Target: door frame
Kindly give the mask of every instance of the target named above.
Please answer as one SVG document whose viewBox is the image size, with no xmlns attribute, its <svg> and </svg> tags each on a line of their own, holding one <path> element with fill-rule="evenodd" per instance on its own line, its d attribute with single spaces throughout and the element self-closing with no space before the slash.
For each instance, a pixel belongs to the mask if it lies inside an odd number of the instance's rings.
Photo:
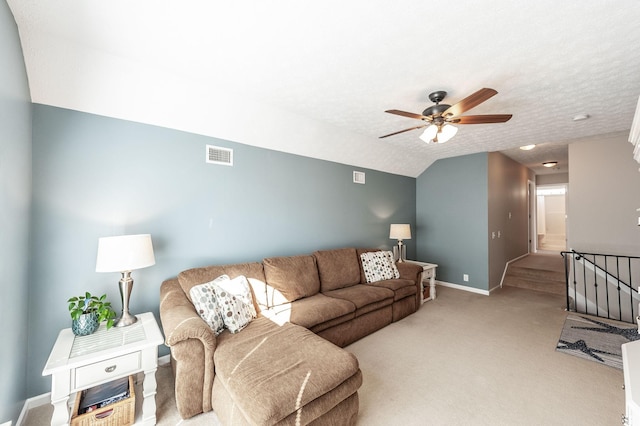
<svg viewBox="0 0 640 426">
<path fill-rule="evenodd" d="M 537 233 L 536 229 L 537 218 L 536 214 L 537 208 L 537 204 L 536 183 L 531 180 L 527 180 L 527 191 L 528 213 L 528 253 L 537 253 Z"/>
</svg>

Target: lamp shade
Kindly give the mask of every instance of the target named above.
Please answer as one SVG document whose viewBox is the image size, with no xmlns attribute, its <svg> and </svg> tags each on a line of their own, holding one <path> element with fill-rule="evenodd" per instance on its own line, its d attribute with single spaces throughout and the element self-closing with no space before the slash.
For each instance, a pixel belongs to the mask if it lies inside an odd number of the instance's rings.
<svg viewBox="0 0 640 426">
<path fill-rule="evenodd" d="M 438 135 L 438 142 L 440 143 L 444 143 L 451 139 L 457 133 L 458 129 L 458 128 L 449 124 L 444 124 L 446 125 L 442 126 L 441 130 Z"/>
<path fill-rule="evenodd" d="M 425 129 L 425 130 L 419 138 L 425 142 L 428 143 L 432 143 L 438 131 L 438 127 L 436 125 L 432 124 Z"/>
<path fill-rule="evenodd" d="M 411 239 L 411 233 L 409 224 L 390 224 L 390 231 L 389 238 L 392 239 L 402 240 L 407 239 Z"/>
<path fill-rule="evenodd" d="M 439 127 L 434 124 L 430 124 L 419 138 L 428 144 L 434 143 L 437 136 L 437 143 L 444 143 L 451 139 L 457 133 L 458 129 L 454 126 L 449 124 L 445 124 Z"/>
<path fill-rule="evenodd" d="M 151 238 L 149 234 L 142 234 L 138 235 L 130 235 L 99 238 L 96 266 L 96 272 L 117 272 L 130 271 L 147 267 L 155 264 L 152 242 Z"/>
</svg>

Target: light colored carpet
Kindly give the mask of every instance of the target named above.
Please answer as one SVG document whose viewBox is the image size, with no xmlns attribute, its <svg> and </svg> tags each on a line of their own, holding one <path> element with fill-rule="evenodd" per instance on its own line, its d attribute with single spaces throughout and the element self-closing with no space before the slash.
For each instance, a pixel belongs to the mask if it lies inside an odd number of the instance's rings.
<svg viewBox="0 0 640 426">
<path fill-rule="evenodd" d="M 557 352 L 556 347 L 567 314 L 564 310 L 564 297 L 518 288 L 506 287 L 486 296 L 439 286 L 437 299 L 424 304 L 418 312 L 347 347 L 359 360 L 365 382 L 360 390 L 360 410 L 358 424 L 363 426 L 416 425 L 618 425 L 624 409 L 623 374 L 620 370 Z M 181 423 L 175 411 L 169 367 L 161 367 L 158 372 L 158 425 L 217 425 L 217 420 L 212 412 Z M 31 414 L 24 426 L 47 425 L 50 416 Z M 31 411 L 49 410 L 48 406 Z"/>
<path fill-rule="evenodd" d="M 564 258 L 558 253 L 532 253 L 511 263 L 511 265 L 516 266 L 534 269 L 564 273 Z"/>
<path fill-rule="evenodd" d="M 623 371 L 559 353 L 555 349 L 567 314 L 563 308 L 564 300 L 562 296 L 506 286 L 487 297 L 444 287 L 438 290 L 438 299 L 426 303 L 420 311 L 349 346 L 360 361 L 365 381 L 361 389 L 360 425 L 397 425 L 617 425 L 624 410 Z"/>
</svg>

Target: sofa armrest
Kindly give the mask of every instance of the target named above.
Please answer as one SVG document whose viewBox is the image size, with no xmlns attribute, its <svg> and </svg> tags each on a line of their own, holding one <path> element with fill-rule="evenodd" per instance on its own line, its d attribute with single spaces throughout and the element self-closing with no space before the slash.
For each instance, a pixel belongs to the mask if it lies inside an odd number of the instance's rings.
<svg viewBox="0 0 640 426">
<path fill-rule="evenodd" d="M 409 279 L 413 281 L 418 285 L 421 281 L 423 269 L 422 266 L 418 265 L 414 263 L 404 262 L 397 262 L 396 266 L 400 274 L 400 279 Z"/>
<path fill-rule="evenodd" d="M 416 306 L 420 306 L 422 299 L 422 279 L 423 267 L 414 263 L 404 262 L 396 262 L 396 266 L 400 274 L 400 278 L 412 280 L 416 286 Z"/>
<path fill-rule="evenodd" d="M 213 353 L 216 347 L 216 337 L 213 331 L 200 317 L 179 284 L 176 278 L 164 281 L 160 289 L 160 317 L 165 336 L 165 343 L 171 350 L 171 360 L 175 381 L 175 390 L 176 404 L 181 417 L 185 419 L 200 413 L 211 410 L 211 398 L 214 375 Z"/>
</svg>

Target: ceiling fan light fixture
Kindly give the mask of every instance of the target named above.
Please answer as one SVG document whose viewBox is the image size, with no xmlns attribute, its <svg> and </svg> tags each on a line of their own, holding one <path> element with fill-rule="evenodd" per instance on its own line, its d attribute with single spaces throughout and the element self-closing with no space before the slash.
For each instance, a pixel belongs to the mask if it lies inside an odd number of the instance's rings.
<svg viewBox="0 0 640 426">
<path fill-rule="evenodd" d="M 436 143 L 444 143 L 451 139 L 458 131 L 457 127 L 447 124 L 440 127 L 434 124 L 430 125 L 427 128 L 419 138 L 429 144 Z"/>
<path fill-rule="evenodd" d="M 458 130 L 458 128 L 454 126 L 449 124 L 445 124 L 445 125 L 441 127 L 440 131 L 438 134 L 438 142 L 440 143 L 444 143 L 448 141 L 455 136 Z"/>
<path fill-rule="evenodd" d="M 549 168 L 551 168 L 557 166 L 557 161 L 548 161 L 550 162 L 546 162 L 542 163 L 543 166 Z"/>
<path fill-rule="evenodd" d="M 523 150 L 528 151 L 534 149 L 536 145 L 535 144 L 531 144 L 529 145 L 521 146 L 520 149 Z"/>
<path fill-rule="evenodd" d="M 431 124 L 425 130 L 419 138 L 425 142 L 428 143 L 433 143 L 433 139 L 434 139 L 438 131 L 437 125 Z"/>
</svg>

